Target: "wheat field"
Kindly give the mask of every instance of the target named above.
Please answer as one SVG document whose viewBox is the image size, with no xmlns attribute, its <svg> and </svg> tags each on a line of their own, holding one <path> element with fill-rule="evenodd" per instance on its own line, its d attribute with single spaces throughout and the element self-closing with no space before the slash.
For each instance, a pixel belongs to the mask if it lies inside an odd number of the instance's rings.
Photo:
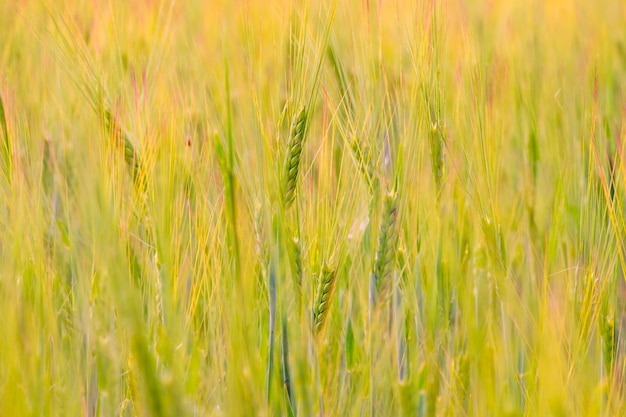
<svg viewBox="0 0 626 417">
<path fill-rule="evenodd" d="M 0 416 L 626 416 L 625 274 L 626 203 L 626 4 L 621 0 L 322 0 L 318 1 L 256 0 L 2 0 L 0 8 Z"/>
</svg>

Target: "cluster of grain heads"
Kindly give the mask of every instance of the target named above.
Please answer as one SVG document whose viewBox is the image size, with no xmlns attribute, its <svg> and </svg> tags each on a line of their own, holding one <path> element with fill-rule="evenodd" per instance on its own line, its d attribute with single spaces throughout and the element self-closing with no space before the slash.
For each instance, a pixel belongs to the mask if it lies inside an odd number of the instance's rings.
<svg viewBox="0 0 626 417">
<path fill-rule="evenodd" d="M 313 310 L 313 327 L 314 333 L 319 334 L 323 328 L 325 323 L 334 292 L 336 281 L 337 271 L 325 265 L 319 275 L 319 283 L 315 299 L 315 302 Z"/>
<path fill-rule="evenodd" d="M 295 198 L 296 189 L 302 150 L 307 126 L 307 111 L 304 107 L 292 124 L 286 157 L 284 165 L 282 180 L 282 196 L 285 209 L 289 209 Z"/>
<path fill-rule="evenodd" d="M 396 191 L 392 191 L 385 196 L 384 202 L 383 215 L 379 230 L 377 250 L 375 256 L 370 285 L 370 291 L 374 293 L 370 295 L 373 303 L 375 303 L 379 295 L 384 291 L 387 284 L 387 278 L 392 269 L 391 266 L 395 258 L 397 237 L 398 236 L 397 229 L 397 195 Z"/>
</svg>

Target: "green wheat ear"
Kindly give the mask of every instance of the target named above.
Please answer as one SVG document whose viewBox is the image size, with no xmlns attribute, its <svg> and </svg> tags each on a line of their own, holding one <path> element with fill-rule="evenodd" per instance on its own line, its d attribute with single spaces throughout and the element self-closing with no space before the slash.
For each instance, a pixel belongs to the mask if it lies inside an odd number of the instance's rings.
<svg viewBox="0 0 626 417">
<path fill-rule="evenodd" d="M 397 193 L 393 191 L 385 196 L 384 205 L 383 218 L 380 227 L 378 239 L 378 245 L 375 257 L 373 271 L 376 291 L 379 295 L 386 285 L 385 280 L 391 270 L 390 266 L 394 259 L 395 255 L 397 236 L 397 230 L 396 226 L 397 220 Z"/>
<path fill-rule="evenodd" d="M 440 121 L 436 121 L 432 126 L 429 132 L 430 154 L 433 174 L 438 192 L 440 194 L 445 176 L 445 168 L 444 161 L 445 157 L 444 152 L 446 136 L 447 134 L 445 125 Z"/>
<path fill-rule="evenodd" d="M 294 235 L 289 243 L 289 249 L 293 258 L 293 268 L 294 277 L 295 281 L 299 288 L 303 285 L 301 284 L 303 273 L 302 248 L 302 244 L 299 238 Z"/>
<path fill-rule="evenodd" d="M 307 113 L 306 108 L 303 108 L 292 125 L 290 139 L 283 172 L 283 186 L 282 194 L 284 207 L 288 210 L 294 201 L 300 162 L 305 133 L 307 125 Z"/>
<path fill-rule="evenodd" d="M 330 268 L 326 266 L 324 266 L 320 274 L 320 278 L 313 313 L 313 321 L 314 333 L 319 334 L 323 328 L 327 315 L 334 291 L 336 280 L 336 270 Z"/>
<path fill-rule="evenodd" d="M 106 132 L 113 137 L 115 141 L 123 141 L 124 149 L 124 158 L 126 163 L 130 169 L 133 180 L 136 184 L 139 182 L 142 169 L 142 162 L 139 154 L 133 143 L 127 134 L 123 130 L 119 122 L 107 107 L 102 104 L 103 108 L 102 110 L 104 114 L 104 124 Z"/>
<path fill-rule="evenodd" d="M 10 182 L 11 158 L 10 141 L 8 128 L 5 110 L 1 94 L 0 96 L 0 134 L 2 134 L 2 142 L 1 146 L 2 152 L 2 156 L 4 167 L 4 174 L 8 182 Z"/>
</svg>

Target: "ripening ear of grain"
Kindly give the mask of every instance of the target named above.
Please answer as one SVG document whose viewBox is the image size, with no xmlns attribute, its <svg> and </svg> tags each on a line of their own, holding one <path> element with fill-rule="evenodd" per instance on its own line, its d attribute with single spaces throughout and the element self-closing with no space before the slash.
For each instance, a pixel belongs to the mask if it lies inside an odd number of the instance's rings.
<svg viewBox="0 0 626 417">
<path fill-rule="evenodd" d="M 6 113 L 4 103 L 2 99 L 2 95 L 0 92 L 0 132 L 2 141 L 1 145 L 3 168 L 3 174 L 8 183 L 12 182 L 11 181 L 11 151 L 10 138 L 7 121 Z"/>
<path fill-rule="evenodd" d="M 145 172 L 143 172 L 142 163 L 139 153 L 127 133 L 125 133 L 114 116 L 108 108 L 101 109 L 104 120 L 104 124 L 106 132 L 112 139 L 113 143 L 118 144 L 123 144 L 124 159 L 130 170 L 133 181 L 138 185 L 141 181 L 145 181 Z"/>
<path fill-rule="evenodd" d="M 441 120 L 436 120 L 429 131 L 430 156 L 432 166 L 432 170 L 438 192 L 440 194 L 445 174 L 444 169 L 444 159 L 445 155 L 444 153 L 445 147 L 446 129 Z"/>
<path fill-rule="evenodd" d="M 396 256 L 396 246 L 398 233 L 397 230 L 398 213 L 397 206 L 397 195 L 394 190 L 385 196 L 376 252 L 374 260 L 372 273 L 375 281 L 375 294 L 374 299 L 378 299 L 380 295 L 383 295 L 388 288 L 390 284 L 388 279 Z"/>
<path fill-rule="evenodd" d="M 315 301 L 313 309 L 313 329 L 316 334 L 320 333 L 323 328 L 330 308 L 332 304 L 336 283 L 336 270 L 324 266 L 320 272 L 318 278 L 319 283 L 316 293 Z"/>
<path fill-rule="evenodd" d="M 300 170 L 301 158 L 307 125 L 307 113 L 306 108 L 303 108 L 294 120 L 291 128 L 291 132 L 287 148 L 286 156 L 284 164 L 282 182 L 282 193 L 283 203 L 286 209 L 290 208 L 294 201 L 296 196 L 296 190 L 298 179 L 298 175 Z"/>
<path fill-rule="evenodd" d="M 288 243 L 290 255 L 293 264 L 292 267 L 292 272 L 294 280 L 294 290 L 297 292 L 296 297 L 299 305 L 302 301 L 302 283 L 304 271 L 303 261 L 302 244 L 298 237 L 294 236 Z"/>
</svg>

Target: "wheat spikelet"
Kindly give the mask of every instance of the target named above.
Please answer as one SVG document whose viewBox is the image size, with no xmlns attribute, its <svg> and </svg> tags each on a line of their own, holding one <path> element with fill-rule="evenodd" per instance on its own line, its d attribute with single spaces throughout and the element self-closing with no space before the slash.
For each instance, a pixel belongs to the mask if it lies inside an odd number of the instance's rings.
<svg viewBox="0 0 626 417">
<path fill-rule="evenodd" d="M 397 234 L 396 225 L 397 221 L 396 192 L 391 192 L 385 197 L 384 204 L 383 218 L 380 227 L 378 239 L 378 245 L 375 257 L 373 270 L 376 291 L 379 295 L 385 286 L 385 279 L 391 271 L 390 265 L 393 261 L 396 247 Z"/>
<path fill-rule="evenodd" d="M 10 140 L 8 128 L 6 115 L 1 94 L 0 96 L 0 132 L 2 135 L 2 141 L 1 145 L 3 163 L 4 167 L 4 175 L 10 184 L 11 178 L 11 153 Z"/>
<path fill-rule="evenodd" d="M 306 108 L 302 109 L 292 126 L 289 144 L 285 162 L 282 181 L 283 181 L 283 190 L 282 194 L 284 207 L 287 209 L 291 206 L 295 198 L 295 192 L 296 188 L 303 143 L 306 129 L 307 117 Z"/>
<path fill-rule="evenodd" d="M 256 253 L 260 260 L 264 264 L 267 257 L 267 250 L 265 244 L 264 228 L 263 221 L 263 217 L 261 209 L 261 204 L 258 202 L 256 202 L 253 215 L 254 223 L 255 249 Z"/>
<path fill-rule="evenodd" d="M 108 108 L 103 105 L 102 110 L 104 114 L 104 124 L 106 132 L 113 137 L 113 139 L 116 143 L 123 140 L 124 148 L 124 157 L 125 161 L 131 170 L 133 180 L 136 182 L 140 179 L 141 166 L 141 162 L 139 154 L 129 137 L 123 130 L 118 121 Z"/>
<path fill-rule="evenodd" d="M 301 243 L 298 237 L 294 236 L 290 243 L 290 248 L 293 259 L 293 263 L 296 285 L 300 286 L 301 284 L 303 273 L 302 248 Z"/>
<path fill-rule="evenodd" d="M 320 279 L 315 302 L 313 314 L 313 320 L 314 332 L 317 334 L 322 330 L 329 308 L 334 291 L 336 279 L 336 271 L 325 266 L 320 273 Z"/>
<path fill-rule="evenodd" d="M 364 179 L 372 196 L 375 192 L 375 190 L 378 186 L 378 179 L 374 167 L 371 148 L 365 143 L 361 143 L 355 136 L 351 141 L 350 145 L 357 163 L 358 168 Z"/>
<path fill-rule="evenodd" d="M 444 168 L 444 150 L 446 134 L 446 126 L 440 121 L 436 121 L 431 127 L 429 134 L 430 150 L 430 154 L 433 173 L 438 192 L 440 192 L 442 186 L 445 173 Z"/>
</svg>

